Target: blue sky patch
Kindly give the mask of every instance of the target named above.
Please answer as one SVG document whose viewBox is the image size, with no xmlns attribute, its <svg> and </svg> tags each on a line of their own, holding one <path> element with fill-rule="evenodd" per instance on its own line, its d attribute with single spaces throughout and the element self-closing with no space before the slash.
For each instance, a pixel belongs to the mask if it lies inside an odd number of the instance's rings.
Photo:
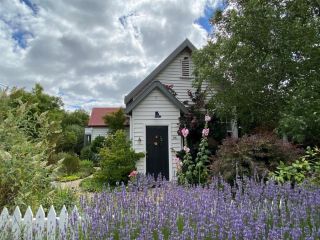
<svg viewBox="0 0 320 240">
<path fill-rule="evenodd" d="M 25 49 L 27 46 L 27 40 L 28 38 L 32 38 L 33 36 L 34 35 L 30 32 L 22 30 L 18 30 L 14 32 L 13 31 L 12 37 L 16 42 L 19 47 Z"/>
<path fill-rule="evenodd" d="M 214 15 L 216 11 L 221 9 L 221 10 L 225 8 L 225 4 L 221 1 L 216 8 L 206 5 L 204 12 L 204 16 L 201 17 L 195 20 L 195 23 L 199 24 L 202 27 L 209 33 L 211 33 L 213 28 L 211 24 L 210 25 L 210 20 Z"/>
<path fill-rule="evenodd" d="M 20 0 L 21 3 L 26 5 L 27 6 L 32 10 L 33 14 L 37 15 L 36 14 L 38 13 L 39 9 L 39 7 L 35 4 L 31 2 L 33 1 L 29 0 Z"/>
</svg>

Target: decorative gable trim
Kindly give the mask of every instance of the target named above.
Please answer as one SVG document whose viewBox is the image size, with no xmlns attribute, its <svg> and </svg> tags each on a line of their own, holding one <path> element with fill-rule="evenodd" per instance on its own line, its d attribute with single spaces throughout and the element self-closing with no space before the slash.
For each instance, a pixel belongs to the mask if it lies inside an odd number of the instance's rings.
<svg viewBox="0 0 320 240">
<path fill-rule="evenodd" d="M 177 108 L 184 113 L 187 113 L 188 110 L 187 109 L 184 105 L 184 104 L 179 101 L 173 94 L 169 92 L 167 88 L 159 81 L 154 81 L 145 88 L 144 91 L 140 92 L 140 94 L 136 96 L 135 100 L 129 103 L 126 108 L 125 110 L 126 114 L 129 114 L 137 105 L 155 89 L 159 89 Z"/>
<path fill-rule="evenodd" d="M 188 48 L 191 52 L 197 49 L 196 48 L 188 39 L 186 39 L 166 58 L 163 62 L 146 77 L 143 81 L 126 96 L 125 97 L 125 104 L 128 105 L 128 103 L 132 101 L 136 96 L 140 94 L 140 93 L 147 85 L 151 83 L 154 79 L 162 70 L 166 68 L 168 64 L 174 60 L 178 55 L 181 52 L 186 48 Z"/>
</svg>

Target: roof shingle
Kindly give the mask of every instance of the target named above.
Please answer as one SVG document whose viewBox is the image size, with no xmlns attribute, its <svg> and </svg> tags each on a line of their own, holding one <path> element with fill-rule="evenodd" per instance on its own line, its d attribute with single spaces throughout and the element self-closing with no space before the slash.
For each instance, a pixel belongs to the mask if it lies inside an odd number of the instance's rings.
<svg viewBox="0 0 320 240">
<path fill-rule="evenodd" d="M 106 127 L 107 125 L 104 121 L 103 117 L 110 114 L 114 112 L 116 112 L 121 108 L 117 107 L 111 107 L 107 108 L 92 108 L 91 115 L 89 120 L 88 127 Z"/>
</svg>

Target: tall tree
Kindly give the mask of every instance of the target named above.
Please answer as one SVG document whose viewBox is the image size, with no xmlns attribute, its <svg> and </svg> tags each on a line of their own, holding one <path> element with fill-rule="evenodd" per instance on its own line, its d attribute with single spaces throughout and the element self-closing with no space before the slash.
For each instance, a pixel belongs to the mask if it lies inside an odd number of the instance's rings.
<svg viewBox="0 0 320 240">
<path fill-rule="evenodd" d="M 123 130 L 125 127 L 126 116 L 122 108 L 121 108 L 117 111 L 112 113 L 105 116 L 104 115 L 104 120 L 107 125 L 108 125 L 110 133 L 114 133 L 118 130 Z"/>
<path fill-rule="evenodd" d="M 237 117 L 245 132 L 249 132 L 258 127 L 272 130 L 276 128 L 283 133 L 287 134 L 297 140 L 303 141 L 314 131 L 310 129 L 320 129 L 319 93 L 320 61 L 320 38 L 319 3 L 314 0 L 271 0 L 267 1 L 261 0 L 230 0 L 225 11 L 217 12 L 212 20 L 215 29 L 215 33 L 206 46 L 194 54 L 196 83 L 200 85 L 205 79 L 209 81 L 210 87 L 215 89 L 216 93 L 212 98 L 211 107 L 215 109 L 220 116 Z M 298 129 L 307 129 L 299 132 L 301 137 L 297 137 L 297 133 L 289 130 L 293 128 Z M 299 116 L 300 121 L 290 121 Z M 306 110 L 301 114 L 300 108 Z M 310 119 L 310 113 L 314 114 Z M 315 123 L 312 119 L 318 119 Z M 316 137 L 320 140 L 320 134 Z"/>
</svg>

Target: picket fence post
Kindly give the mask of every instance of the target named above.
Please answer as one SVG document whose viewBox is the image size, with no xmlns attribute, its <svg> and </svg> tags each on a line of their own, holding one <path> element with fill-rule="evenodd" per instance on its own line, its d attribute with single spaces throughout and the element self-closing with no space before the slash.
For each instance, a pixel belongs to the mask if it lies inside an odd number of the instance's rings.
<svg viewBox="0 0 320 240">
<path fill-rule="evenodd" d="M 13 239 L 21 239 L 22 227 L 22 216 L 19 207 L 16 207 L 12 218 L 12 229 Z"/>
<path fill-rule="evenodd" d="M 44 239 L 45 223 L 45 213 L 41 204 L 38 210 L 36 215 L 35 226 L 35 240 L 40 240 Z"/>
<path fill-rule="evenodd" d="M 68 214 L 67 210 L 65 206 L 64 205 L 60 213 L 58 225 L 59 225 L 59 238 L 60 240 L 64 240 L 67 239 L 68 220 Z"/>
<path fill-rule="evenodd" d="M 24 229 L 24 239 L 27 240 L 32 240 L 32 236 L 33 232 L 32 233 L 33 225 L 33 214 L 31 210 L 30 206 L 29 206 L 26 211 L 23 219 Z"/>
<path fill-rule="evenodd" d="M 7 234 L 8 234 L 10 226 L 10 217 L 9 212 L 7 208 L 4 208 L 1 213 L 0 218 L 0 238 L 8 238 Z"/>
<path fill-rule="evenodd" d="M 46 219 L 44 210 L 42 206 L 40 206 L 34 218 L 34 216 L 30 207 L 28 207 L 23 217 L 19 208 L 20 207 L 16 207 L 14 212 L 11 217 L 7 208 L 3 209 L 0 215 L 0 239 L 9 239 L 18 240 L 22 239 L 29 240 L 40 240 L 44 239 L 53 240 L 59 239 L 60 240 L 64 240 L 68 239 L 70 233 L 71 239 L 76 239 L 79 235 L 79 226 L 81 218 L 78 210 L 76 206 L 73 208 L 70 221 L 69 220 L 69 215 L 65 206 L 62 208 L 59 216 L 57 216 L 56 212 L 53 206 L 51 206 Z"/>
</svg>

